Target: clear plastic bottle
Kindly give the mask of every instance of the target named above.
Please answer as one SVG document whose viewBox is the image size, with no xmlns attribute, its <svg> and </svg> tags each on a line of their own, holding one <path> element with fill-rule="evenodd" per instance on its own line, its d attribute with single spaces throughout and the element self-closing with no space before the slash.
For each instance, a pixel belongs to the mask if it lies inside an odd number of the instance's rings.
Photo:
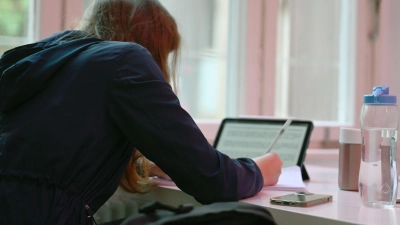
<svg viewBox="0 0 400 225">
<path fill-rule="evenodd" d="M 396 96 L 389 95 L 389 87 L 385 86 L 377 86 L 373 88 L 373 93 L 369 95 L 364 95 L 363 100 L 363 105 L 360 117 L 362 141 L 362 151 L 359 176 L 359 190 L 362 202 L 366 206 L 381 208 L 393 207 L 395 205 L 397 196 L 397 186 L 398 182 L 396 165 L 397 143 L 398 117 L 398 109 L 396 103 Z"/>
</svg>

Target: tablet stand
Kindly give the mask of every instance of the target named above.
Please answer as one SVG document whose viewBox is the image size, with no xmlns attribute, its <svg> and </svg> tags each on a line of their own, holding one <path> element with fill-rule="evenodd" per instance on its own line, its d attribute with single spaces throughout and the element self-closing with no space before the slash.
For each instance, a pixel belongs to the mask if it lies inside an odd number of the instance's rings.
<svg viewBox="0 0 400 225">
<path fill-rule="evenodd" d="M 304 165 L 304 163 L 301 167 L 301 172 L 303 181 L 304 180 L 310 180 L 309 176 Z"/>
</svg>

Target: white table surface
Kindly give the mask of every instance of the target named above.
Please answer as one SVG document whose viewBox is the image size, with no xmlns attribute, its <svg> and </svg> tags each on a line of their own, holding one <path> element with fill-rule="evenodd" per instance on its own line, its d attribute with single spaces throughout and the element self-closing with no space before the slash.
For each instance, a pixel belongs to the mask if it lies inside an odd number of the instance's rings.
<svg viewBox="0 0 400 225">
<path fill-rule="evenodd" d="M 306 181 L 305 183 L 309 192 L 321 194 L 329 194 L 333 196 L 333 201 L 326 203 L 305 208 L 288 206 L 271 205 L 269 201 L 271 197 L 287 194 L 292 192 L 280 191 L 263 190 L 254 197 L 241 200 L 243 202 L 258 205 L 265 207 L 271 212 L 278 224 L 282 225 L 287 224 L 328 225 L 332 224 L 362 224 L 375 225 L 379 224 L 386 225 L 391 225 L 400 224 L 400 206 L 398 203 L 393 209 L 383 209 L 369 208 L 362 205 L 358 192 L 354 191 L 343 191 L 338 188 L 338 149 L 326 149 L 322 150 L 308 149 L 306 158 L 305 165 L 310 177 L 310 181 Z M 156 199 L 162 202 L 173 205 L 178 205 L 184 203 L 192 203 L 195 205 L 200 205 L 194 198 L 181 191 L 176 187 L 166 186 L 161 186 L 156 188 L 150 193 L 143 195 L 131 195 L 139 204 L 151 201 Z"/>
</svg>

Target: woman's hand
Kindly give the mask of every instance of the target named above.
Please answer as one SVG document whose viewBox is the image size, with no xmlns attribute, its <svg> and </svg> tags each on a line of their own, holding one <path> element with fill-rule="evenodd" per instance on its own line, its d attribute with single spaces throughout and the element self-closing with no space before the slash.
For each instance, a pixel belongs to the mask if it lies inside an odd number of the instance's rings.
<svg viewBox="0 0 400 225">
<path fill-rule="evenodd" d="M 281 170 L 283 163 L 279 157 L 276 153 L 272 152 L 259 157 L 253 159 L 261 171 L 262 175 L 264 179 L 264 186 L 267 186 L 274 185 L 278 182 L 280 174 L 281 174 Z"/>
<path fill-rule="evenodd" d="M 150 161 L 149 160 L 150 172 L 150 176 L 156 176 L 163 179 L 167 180 L 171 180 L 171 178 L 158 167 L 154 162 Z"/>
</svg>

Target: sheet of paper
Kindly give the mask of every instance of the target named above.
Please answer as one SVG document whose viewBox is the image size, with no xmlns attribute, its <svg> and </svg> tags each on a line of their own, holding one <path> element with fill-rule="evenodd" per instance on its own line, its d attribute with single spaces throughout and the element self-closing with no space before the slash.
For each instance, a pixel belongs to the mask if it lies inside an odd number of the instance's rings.
<svg viewBox="0 0 400 225">
<path fill-rule="evenodd" d="M 307 189 L 302 179 L 301 172 L 301 170 L 299 166 L 290 166 L 292 167 L 287 167 L 282 169 L 282 173 L 277 184 L 273 186 L 269 186 L 263 187 L 263 190 L 269 190 L 290 191 L 307 191 Z M 175 186 L 175 183 L 173 181 L 162 179 L 155 177 L 151 177 L 152 181 L 157 185 L 162 186 Z"/>
<path fill-rule="evenodd" d="M 264 190 L 269 190 L 290 191 L 296 191 L 294 192 L 301 191 L 308 191 L 302 179 L 301 170 L 302 169 L 298 166 L 292 166 L 290 167 L 282 168 L 282 172 L 280 176 L 279 180 L 277 184 L 273 186 L 267 186 L 262 189 Z"/>
<path fill-rule="evenodd" d="M 155 185 L 160 186 L 176 186 L 176 185 L 173 181 L 160 178 L 156 177 L 151 177 L 150 180 L 152 180 Z"/>
</svg>

